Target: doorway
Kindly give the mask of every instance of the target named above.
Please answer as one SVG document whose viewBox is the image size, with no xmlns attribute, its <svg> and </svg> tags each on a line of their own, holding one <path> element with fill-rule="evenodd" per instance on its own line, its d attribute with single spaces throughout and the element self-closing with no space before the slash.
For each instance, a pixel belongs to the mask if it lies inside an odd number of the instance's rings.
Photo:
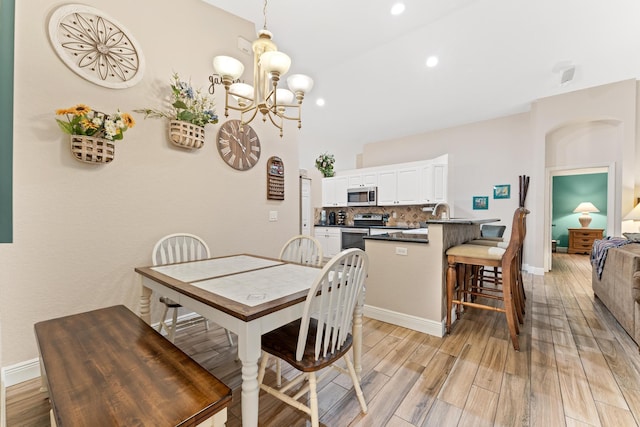
<svg viewBox="0 0 640 427">
<path fill-rule="evenodd" d="M 596 166 L 580 168 L 547 168 L 547 197 L 545 219 L 546 236 L 544 246 L 545 257 L 544 262 L 545 271 L 550 271 L 552 267 L 552 241 L 556 239 L 558 250 L 562 251 L 567 245 L 568 228 L 580 228 L 577 219 L 578 214 L 572 212 L 578 204 L 584 201 L 590 201 L 601 206 L 597 206 L 600 211 L 597 215 L 591 214 L 594 219 L 590 227 L 604 228 L 604 236 L 613 233 L 614 227 L 613 217 L 615 194 L 615 168 L 613 164 L 606 166 Z M 554 189 L 565 193 L 564 200 L 560 202 L 561 206 L 558 206 L 558 195 L 554 194 Z M 564 181 L 565 189 L 558 186 L 558 181 Z"/>
</svg>

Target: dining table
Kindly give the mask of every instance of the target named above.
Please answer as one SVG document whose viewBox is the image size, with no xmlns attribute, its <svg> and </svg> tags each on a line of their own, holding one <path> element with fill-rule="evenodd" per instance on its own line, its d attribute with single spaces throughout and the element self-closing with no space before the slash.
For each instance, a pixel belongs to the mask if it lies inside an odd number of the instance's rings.
<svg viewBox="0 0 640 427">
<path fill-rule="evenodd" d="M 303 307 L 310 287 L 321 274 L 320 268 L 252 254 L 237 254 L 187 262 L 135 268 L 141 279 L 141 291 L 139 313 L 141 318 L 150 325 L 151 292 L 168 297 L 185 307 L 207 318 L 237 335 L 238 357 L 242 365 L 241 410 L 243 427 L 254 427 L 258 425 L 259 394 L 258 365 L 261 354 L 261 335 L 302 317 Z M 362 322 L 364 291 L 355 307 L 352 326 L 354 367 L 359 378 L 361 374 Z"/>
</svg>

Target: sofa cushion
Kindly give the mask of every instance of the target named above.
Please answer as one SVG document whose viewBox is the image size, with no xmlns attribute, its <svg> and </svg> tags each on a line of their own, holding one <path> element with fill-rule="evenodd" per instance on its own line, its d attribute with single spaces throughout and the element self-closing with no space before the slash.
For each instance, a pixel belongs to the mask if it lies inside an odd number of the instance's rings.
<svg viewBox="0 0 640 427">
<path fill-rule="evenodd" d="M 608 309 L 621 325 L 636 342 L 640 333 L 640 320 L 638 316 L 639 312 L 636 301 L 640 301 L 640 243 L 631 243 L 617 248 L 610 248 L 608 251 L 601 278 L 597 276 L 596 268 L 593 268 L 592 285 L 595 294 Z"/>
</svg>

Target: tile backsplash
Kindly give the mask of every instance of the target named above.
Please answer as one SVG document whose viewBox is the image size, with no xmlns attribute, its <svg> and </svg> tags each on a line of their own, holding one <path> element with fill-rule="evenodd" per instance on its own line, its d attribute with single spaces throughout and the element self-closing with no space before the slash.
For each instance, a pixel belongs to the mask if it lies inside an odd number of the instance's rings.
<svg viewBox="0 0 640 427">
<path fill-rule="evenodd" d="M 326 210 L 327 220 L 330 212 L 335 212 L 337 217 L 338 210 L 346 212 L 345 225 L 353 225 L 353 218 L 355 214 L 363 213 L 384 214 L 389 214 L 389 219 L 388 226 L 419 228 L 419 222 L 423 222 L 434 218 L 430 212 L 422 212 L 423 205 L 411 205 L 409 206 L 382 206 L 360 207 L 326 208 L 314 208 L 314 224 L 319 224 L 322 210 Z M 395 212 L 395 218 L 392 216 Z"/>
</svg>

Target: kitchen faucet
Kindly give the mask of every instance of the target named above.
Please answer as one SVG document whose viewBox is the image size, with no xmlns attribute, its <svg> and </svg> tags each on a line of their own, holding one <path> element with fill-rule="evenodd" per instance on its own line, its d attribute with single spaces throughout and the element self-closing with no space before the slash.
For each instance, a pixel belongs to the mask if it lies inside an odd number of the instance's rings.
<svg viewBox="0 0 640 427">
<path fill-rule="evenodd" d="M 450 206 L 445 202 L 438 202 L 433 209 L 433 215 L 437 217 L 437 211 L 440 206 L 443 206 L 445 209 L 441 215 L 440 214 L 440 219 L 449 219 L 450 211 Z"/>
</svg>

